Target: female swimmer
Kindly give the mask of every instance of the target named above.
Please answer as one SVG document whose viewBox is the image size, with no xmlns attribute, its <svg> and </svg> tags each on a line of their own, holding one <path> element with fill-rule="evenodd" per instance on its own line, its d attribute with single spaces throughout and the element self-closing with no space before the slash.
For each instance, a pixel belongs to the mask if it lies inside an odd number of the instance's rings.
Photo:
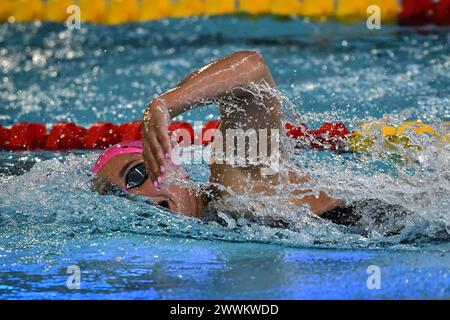
<svg viewBox="0 0 450 320">
<path fill-rule="evenodd" d="M 301 187 L 307 182 L 310 186 L 312 182 L 308 177 L 300 177 L 293 170 L 283 174 L 274 170 L 270 159 L 278 159 L 283 162 L 283 154 L 277 144 L 278 131 L 282 132 L 282 122 L 283 112 L 281 104 L 276 95 L 275 84 L 269 69 L 260 53 L 256 52 L 238 52 L 207 65 L 193 73 L 172 89 L 152 100 L 144 114 L 143 141 L 137 141 L 121 143 L 110 148 L 100 156 L 93 169 L 96 176 L 94 185 L 99 192 L 105 193 L 114 185 L 129 193 L 150 197 L 159 205 L 182 214 L 202 219 L 211 218 L 211 208 L 222 201 L 226 201 L 228 195 L 246 193 L 273 196 L 281 193 L 290 195 L 284 201 L 293 205 L 307 205 L 314 214 L 340 224 L 351 226 L 358 225 L 365 208 L 376 207 L 376 214 L 381 223 L 391 211 L 399 211 L 398 207 L 380 203 L 376 200 L 368 200 L 347 205 L 341 200 L 333 198 L 322 191 L 311 193 L 310 189 Z M 168 131 L 170 119 L 191 109 L 214 102 L 220 106 L 220 126 L 212 144 L 214 152 L 211 161 L 210 185 L 195 190 L 191 185 L 182 182 L 189 179 L 185 169 L 172 163 L 173 151 Z M 257 134 L 242 145 L 238 145 L 238 139 L 228 139 L 230 132 L 235 135 L 238 129 L 248 132 L 265 132 L 265 135 Z M 267 145 L 267 161 L 250 161 L 250 151 L 260 148 Z M 231 150 L 233 154 L 242 154 L 244 159 L 236 166 L 236 159 L 229 160 L 228 155 L 218 160 L 221 150 Z M 281 220 L 266 219 L 262 222 L 276 226 L 287 227 L 287 223 Z M 178 183 L 165 183 L 175 179 Z"/>
</svg>

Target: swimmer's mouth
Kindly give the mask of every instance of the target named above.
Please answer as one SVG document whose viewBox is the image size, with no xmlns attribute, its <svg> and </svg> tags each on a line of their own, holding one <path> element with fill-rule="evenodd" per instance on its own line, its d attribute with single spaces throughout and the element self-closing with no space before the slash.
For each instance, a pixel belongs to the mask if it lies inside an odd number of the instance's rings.
<svg viewBox="0 0 450 320">
<path fill-rule="evenodd" d="M 169 198 L 162 200 L 156 203 L 162 207 L 170 210 L 173 211 L 173 209 L 175 206 L 173 202 L 170 198 Z"/>
</svg>

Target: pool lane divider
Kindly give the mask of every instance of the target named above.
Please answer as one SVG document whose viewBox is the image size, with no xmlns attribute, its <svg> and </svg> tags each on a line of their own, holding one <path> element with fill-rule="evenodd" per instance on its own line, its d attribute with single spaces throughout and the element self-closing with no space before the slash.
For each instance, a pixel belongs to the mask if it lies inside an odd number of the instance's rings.
<svg viewBox="0 0 450 320">
<path fill-rule="evenodd" d="M 117 125 L 110 122 L 96 122 L 87 129 L 72 122 L 63 122 L 54 124 L 48 133 L 45 124 L 29 122 L 17 123 L 8 128 L 0 126 L 0 150 L 7 151 L 47 150 L 56 151 L 105 149 L 119 142 L 142 139 L 142 121 L 133 121 Z M 450 122 L 444 122 L 445 133 L 440 133 L 431 126 L 421 122 L 405 122 L 397 126 L 386 125 L 385 123 L 373 123 L 363 124 L 358 130 L 350 131 L 343 122 L 339 121 L 323 123 L 318 129 L 310 129 L 303 123 L 296 125 L 286 122 L 284 128 L 287 137 L 296 140 L 297 147 L 344 152 L 352 151 L 356 152 L 369 153 L 375 142 L 380 135 L 384 137 L 384 144 L 391 149 L 400 145 L 406 148 L 420 149 L 420 147 L 410 144 L 410 134 L 423 134 L 438 139 L 438 144 L 450 144 Z M 220 125 L 220 121 L 210 121 L 203 126 L 200 132 L 196 132 L 188 121 L 175 121 L 170 124 L 168 130 L 172 140 L 185 146 L 195 144 L 207 146 L 213 139 L 216 131 Z"/>
<path fill-rule="evenodd" d="M 433 0 L 403 0 L 403 4 L 401 13 L 399 16 L 399 24 L 404 25 L 421 25 L 430 24 L 434 23 L 440 25 L 450 25 L 450 0 L 442 0 L 437 2 Z"/>
<path fill-rule="evenodd" d="M 57 123 L 53 125 L 48 133 L 45 125 L 40 123 L 26 122 L 14 124 L 9 129 L 0 125 L 0 149 L 12 151 L 36 150 L 41 149 L 56 151 L 62 150 L 93 149 L 104 149 L 122 141 L 137 140 L 142 140 L 142 121 L 134 121 L 117 125 L 110 122 L 97 122 L 87 129 L 72 122 L 67 122 Z M 195 137 L 195 132 L 189 122 L 183 121 L 179 121 L 170 123 L 169 132 L 179 143 L 183 141 L 184 137 L 188 135 L 189 143 L 194 143 Z M 212 137 L 213 134 L 206 134 L 206 131 L 213 129 L 215 131 L 221 123 L 217 121 L 210 121 L 203 127 L 201 136 Z M 201 140 L 204 145 L 210 143 L 205 140 Z"/>
<path fill-rule="evenodd" d="M 235 15 L 255 17 L 267 15 L 286 17 L 307 17 L 315 20 L 324 21 L 331 19 L 344 23 L 361 22 L 368 18 L 367 8 L 372 5 L 377 5 L 381 11 L 381 18 L 382 22 L 398 23 L 402 25 L 419 25 L 432 23 L 442 25 L 450 25 L 450 0 L 304 0 L 185 0 L 24 0 L 0 0 L 0 21 L 17 22 L 45 21 L 58 22 L 65 22 L 68 17 L 67 8 L 74 4 L 79 6 L 82 21 L 101 24 L 116 25 L 133 22 L 139 22 L 157 20 L 168 18 L 182 18 L 204 16 L 227 15 Z"/>
</svg>

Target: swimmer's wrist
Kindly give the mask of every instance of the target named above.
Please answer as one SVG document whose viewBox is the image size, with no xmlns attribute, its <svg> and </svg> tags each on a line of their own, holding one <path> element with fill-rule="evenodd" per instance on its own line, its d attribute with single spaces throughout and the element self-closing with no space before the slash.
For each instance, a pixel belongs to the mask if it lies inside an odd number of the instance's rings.
<svg viewBox="0 0 450 320">
<path fill-rule="evenodd" d="M 179 111 L 179 107 L 170 103 L 169 99 L 165 98 L 161 98 L 163 97 L 161 96 L 152 100 L 146 111 L 151 112 L 155 109 L 159 109 L 168 113 L 170 117 L 171 118 L 172 118 L 183 112 L 183 110 Z"/>
</svg>

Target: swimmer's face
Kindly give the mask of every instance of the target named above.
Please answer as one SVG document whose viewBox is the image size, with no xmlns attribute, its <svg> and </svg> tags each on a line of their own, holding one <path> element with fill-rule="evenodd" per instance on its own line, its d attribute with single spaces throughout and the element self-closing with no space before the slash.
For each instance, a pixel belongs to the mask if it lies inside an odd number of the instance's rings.
<svg viewBox="0 0 450 320">
<path fill-rule="evenodd" d="M 146 176 L 143 155 L 138 153 L 121 154 L 113 158 L 98 172 L 98 176 L 105 178 L 109 182 L 111 182 L 130 193 L 138 195 L 151 197 L 158 205 L 165 207 L 173 211 L 181 213 L 188 216 L 199 216 L 201 211 L 200 206 L 200 200 L 195 196 L 195 191 L 187 188 L 171 184 L 166 187 L 162 186 L 161 189 L 157 189 L 151 179 Z M 188 176 L 184 169 L 180 167 L 174 167 L 167 171 L 166 175 L 175 174 L 177 181 L 181 180 L 187 180 Z"/>
</svg>

